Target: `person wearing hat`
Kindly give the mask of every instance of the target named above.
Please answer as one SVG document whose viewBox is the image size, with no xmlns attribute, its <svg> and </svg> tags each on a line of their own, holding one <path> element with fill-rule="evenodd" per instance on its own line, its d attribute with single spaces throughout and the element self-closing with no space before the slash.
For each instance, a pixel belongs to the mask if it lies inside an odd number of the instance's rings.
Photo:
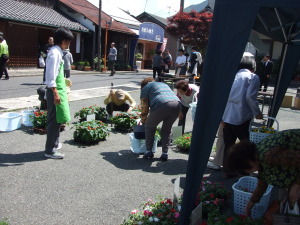
<svg viewBox="0 0 300 225">
<path fill-rule="evenodd" d="M 182 49 L 180 49 L 179 52 L 179 54 L 176 59 L 175 64 L 176 70 L 175 68 L 176 74 L 177 76 L 181 75 L 185 75 L 186 73 L 187 68 L 186 67 L 187 62 L 187 58 L 184 54 L 184 50 Z"/>
<path fill-rule="evenodd" d="M 113 113 L 113 111 L 120 111 L 130 113 L 133 108 L 135 107 L 136 103 L 129 93 L 120 89 L 116 90 L 110 90 L 110 92 L 106 99 L 104 101 L 105 106 L 106 104 L 106 109 L 109 115 L 109 117 L 111 117 Z M 127 102 L 128 100 L 129 104 Z"/>
</svg>

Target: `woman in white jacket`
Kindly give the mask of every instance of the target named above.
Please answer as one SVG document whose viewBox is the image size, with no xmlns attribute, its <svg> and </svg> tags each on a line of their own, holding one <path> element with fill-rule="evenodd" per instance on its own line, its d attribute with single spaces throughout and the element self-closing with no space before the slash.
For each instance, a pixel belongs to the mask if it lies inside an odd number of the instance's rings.
<svg viewBox="0 0 300 225">
<path fill-rule="evenodd" d="M 199 88 L 197 85 L 193 84 L 189 84 L 188 81 L 182 80 L 181 80 L 176 83 L 177 95 L 177 96 L 180 100 L 182 105 L 182 109 L 179 115 L 179 119 L 178 126 L 182 126 L 182 134 L 184 134 L 185 125 L 186 119 L 186 115 L 190 107 L 190 105 L 188 105 L 194 101 L 197 101 L 198 98 Z"/>
</svg>

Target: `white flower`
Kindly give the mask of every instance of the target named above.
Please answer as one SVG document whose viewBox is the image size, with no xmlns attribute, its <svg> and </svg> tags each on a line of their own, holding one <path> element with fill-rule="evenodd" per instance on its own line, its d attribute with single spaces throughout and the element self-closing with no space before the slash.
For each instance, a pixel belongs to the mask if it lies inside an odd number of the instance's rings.
<svg viewBox="0 0 300 225">
<path fill-rule="evenodd" d="M 160 220 L 156 217 L 154 217 L 154 222 L 159 222 Z"/>
<path fill-rule="evenodd" d="M 141 225 L 143 224 L 143 222 L 139 222 L 136 224 Z"/>
<path fill-rule="evenodd" d="M 178 205 L 177 207 L 179 212 L 181 209 L 181 205 Z"/>
<path fill-rule="evenodd" d="M 155 221 L 154 220 L 153 217 L 150 217 L 149 220 L 151 222 Z"/>
</svg>

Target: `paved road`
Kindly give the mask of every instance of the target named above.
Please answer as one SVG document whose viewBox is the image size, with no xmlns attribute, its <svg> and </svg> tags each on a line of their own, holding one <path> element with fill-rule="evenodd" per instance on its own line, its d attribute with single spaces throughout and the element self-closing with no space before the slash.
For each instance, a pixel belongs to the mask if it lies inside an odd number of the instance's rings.
<svg viewBox="0 0 300 225">
<path fill-rule="evenodd" d="M 0 218 L 7 218 L 12 225 L 54 225 L 58 224 L 67 225 L 105 225 L 120 224 L 132 209 L 139 208 L 140 204 L 150 198 L 154 198 L 159 195 L 172 198 L 174 179 L 181 175 L 182 179 L 181 189 L 183 187 L 188 155 L 178 152 L 174 149 L 170 151 L 170 161 L 163 163 L 158 160 L 161 152 L 160 147 L 153 160 L 144 160 L 141 156 L 133 154 L 130 150 L 129 135 L 112 132 L 105 142 L 92 146 L 83 146 L 74 142 L 72 137 L 73 133 L 72 126 L 77 120 L 73 119 L 65 132 L 61 133 L 61 140 L 63 144 L 62 152 L 66 154 L 66 158 L 62 160 L 44 160 L 43 153 L 46 136 L 34 134 L 31 129 L 26 127 L 7 133 L 0 133 L 1 148 L 0 153 Z M 134 84 L 148 74 L 126 74 L 132 78 L 128 79 L 122 75 L 111 78 L 106 76 L 88 75 L 84 77 L 74 77 L 74 92 L 78 91 L 76 78 L 82 84 L 82 88 L 91 90 L 92 94 L 100 87 L 109 87 L 111 82 L 120 81 L 119 85 L 129 85 L 132 97 L 139 103 L 139 90 L 134 88 Z M 280 124 L 280 129 L 300 128 L 300 115 L 299 111 L 287 108 L 281 108 L 277 118 Z M 72 115 L 82 107 L 96 104 L 103 106 L 103 97 L 94 97 L 70 102 Z M 221 172 L 208 169 L 204 175 L 213 181 L 224 181 L 229 190 L 236 179 L 228 180 L 223 180 Z M 12 91 L 9 95 L 13 95 L 13 89 L 18 90 L 20 84 L 29 83 L 27 78 L 14 78 L 7 82 L 15 81 L 15 86 L 0 82 L 1 90 L 6 87 Z M 39 84 L 39 78 L 34 78 L 30 81 L 36 85 L 24 85 L 28 90 L 23 89 L 24 97 L 30 96 L 30 87 L 34 93 Z M 186 131 L 192 131 L 192 124 L 190 111 L 187 118 Z M 228 208 L 232 207 L 232 201 L 228 201 Z M 83 85 L 96 84 L 90 88 Z M 21 97 L 19 93 L 13 97 Z"/>
</svg>

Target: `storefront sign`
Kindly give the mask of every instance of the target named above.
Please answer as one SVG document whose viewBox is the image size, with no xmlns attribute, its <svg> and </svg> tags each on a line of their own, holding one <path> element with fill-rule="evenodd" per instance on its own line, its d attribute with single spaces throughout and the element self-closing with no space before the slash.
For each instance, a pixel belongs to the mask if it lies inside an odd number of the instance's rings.
<svg viewBox="0 0 300 225">
<path fill-rule="evenodd" d="M 156 24 L 147 22 L 146 23 L 142 23 L 139 28 L 139 39 L 147 40 L 151 41 L 158 42 L 162 43 L 163 42 L 164 34 L 164 29 Z"/>
</svg>

